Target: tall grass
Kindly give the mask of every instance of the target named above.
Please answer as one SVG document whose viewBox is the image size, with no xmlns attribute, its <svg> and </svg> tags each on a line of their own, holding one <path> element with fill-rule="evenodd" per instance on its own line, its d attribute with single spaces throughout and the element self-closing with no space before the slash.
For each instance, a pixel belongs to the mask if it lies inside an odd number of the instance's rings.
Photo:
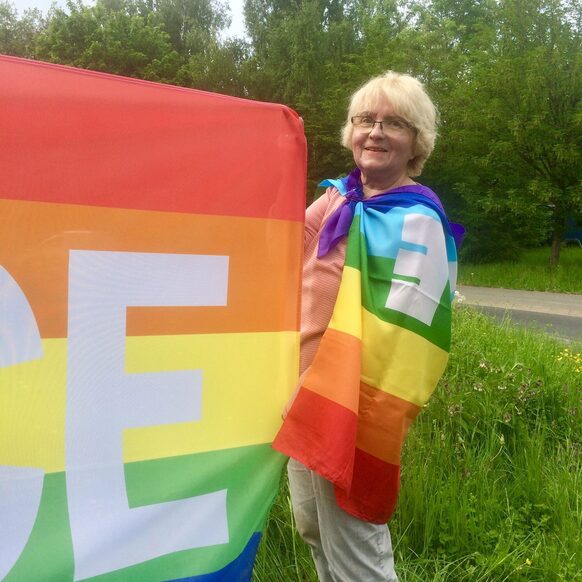
<svg viewBox="0 0 582 582">
<path fill-rule="evenodd" d="M 398 508 L 390 526 L 394 543 L 398 575 L 402 582 L 455 581 L 582 581 L 582 355 L 582 346 L 565 347 L 555 340 L 531 331 L 498 324 L 466 306 L 456 309 L 453 344 L 448 370 L 431 401 L 411 429 L 403 455 L 402 488 Z M 317 581 L 308 550 L 294 531 L 285 481 L 272 511 L 255 570 L 255 582 Z"/>
<path fill-rule="evenodd" d="M 459 280 L 460 284 L 490 287 L 571 293 L 582 293 L 582 248 L 572 246 L 562 249 L 559 266 L 553 270 L 549 266 L 549 248 L 540 248 L 527 250 L 519 258 L 519 262 L 506 262 L 483 264 L 460 263 Z"/>
</svg>

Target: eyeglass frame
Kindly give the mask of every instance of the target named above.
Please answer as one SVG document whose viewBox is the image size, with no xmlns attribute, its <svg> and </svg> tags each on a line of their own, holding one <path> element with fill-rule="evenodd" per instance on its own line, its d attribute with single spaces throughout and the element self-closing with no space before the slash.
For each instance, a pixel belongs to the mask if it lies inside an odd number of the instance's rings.
<svg viewBox="0 0 582 582">
<path fill-rule="evenodd" d="M 372 131 L 376 124 L 380 124 L 380 126 L 383 132 L 387 132 L 386 131 L 383 124 L 390 121 L 397 121 L 402 124 L 403 128 L 393 127 L 391 128 L 395 131 L 398 131 L 408 129 L 416 133 L 418 132 L 417 128 L 405 119 L 400 117 L 396 116 L 387 117 L 381 120 L 374 120 L 371 115 L 355 115 L 350 118 L 351 123 L 355 128 L 359 128 L 365 130 Z M 358 118 L 367 118 L 369 117 L 372 121 L 372 125 L 368 127 L 361 123 L 353 121 Z"/>
</svg>

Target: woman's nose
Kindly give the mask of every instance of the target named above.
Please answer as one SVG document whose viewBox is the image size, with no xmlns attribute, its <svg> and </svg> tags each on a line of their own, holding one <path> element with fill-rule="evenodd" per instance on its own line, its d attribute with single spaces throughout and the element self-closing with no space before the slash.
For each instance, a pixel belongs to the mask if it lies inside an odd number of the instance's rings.
<svg viewBox="0 0 582 582">
<path fill-rule="evenodd" d="M 378 137 L 382 137 L 384 133 L 382 123 L 381 121 L 377 121 L 370 130 L 370 136 Z"/>
</svg>

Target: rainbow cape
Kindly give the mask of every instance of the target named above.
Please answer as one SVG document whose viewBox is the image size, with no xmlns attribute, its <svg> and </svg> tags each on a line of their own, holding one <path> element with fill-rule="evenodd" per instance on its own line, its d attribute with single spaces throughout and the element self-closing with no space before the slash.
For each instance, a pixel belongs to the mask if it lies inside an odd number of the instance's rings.
<svg viewBox="0 0 582 582">
<path fill-rule="evenodd" d="M 399 489 L 401 448 L 409 427 L 432 393 L 447 364 L 451 333 L 451 304 L 455 286 L 457 258 L 455 237 L 436 195 L 423 186 L 409 186 L 362 201 L 361 188 L 349 186 L 360 181 L 357 171 L 341 181 L 326 181 L 322 185 L 335 185 L 347 200 L 328 221 L 320 240 L 320 255 L 338 240 L 347 215 L 351 214 L 344 270 L 332 318 L 312 364 L 304 378 L 294 402 L 273 444 L 274 448 L 298 460 L 333 483 L 338 504 L 349 513 L 369 522 L 385 523 L 393 513 Z"/>
</svg>

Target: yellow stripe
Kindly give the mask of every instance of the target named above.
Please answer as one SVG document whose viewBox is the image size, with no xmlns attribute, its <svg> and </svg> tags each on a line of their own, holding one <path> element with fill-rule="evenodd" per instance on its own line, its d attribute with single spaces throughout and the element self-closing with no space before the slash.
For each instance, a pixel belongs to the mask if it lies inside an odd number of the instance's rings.
<svg viewBox="0 0 582 582">
<path fill-rule="evenodd" d="M 38 360 L 0 368 L 0 465 L 28 466 L 41 468 L 48 472 L 62 471 L 64 466 L 64 444 L 67 344 L 66 339 L 49 339 L 42 341 L 44 358 Z"/>
<path fill-rule="evenodd" d="M 359 339 L 362 337 L 362 319 L 361 296 L 361 275 L 359 270 L 348 266 L 344 266 L 340 287 L 334 309 L 334 313 L 329 325 L 330 328 L 352 335 Z"/>
<path fill-rule="evenodd" d="M 124 461 L 129 462 L 269 442 L 273 439 L 281 423 L 280 414 L 296 382 L 297 374 L 298 334 L 294 332 L 275 332 L 271 333 L 210 334 L 148 337 L 127 337 L 126 342 L 126 371 L 130 373 L 187 369 L 203 369 L 202 418 L 197 422 L 124 430 Z M 67 343 L 65 339 L 43 340 L 44 359 L 0 369 L 0 465 L 30 466 L 43 468 L 47 473 L 64 470 L 65 403 Z"/>
<path fill-rule="evenodd" d="M 446 366 L 448 359 L 448 353 L 420 336 L 408 330 L 383 321 L 366 310 L 362 310 L 362 327 L 363 331 L 362 350 L 362 380 L 367 384 L 419 406 L 423 406 L 431 395 Z"/>
<path fill-rule="evenodd" d="M 245 334 L 214 334 L 183 336 L 127 337 L 126 367 L 128 372 L 147 372 L 198 368 L 203 370 L 202 407 L 202 419 L 196 422 L 126 430 L 124 436 L 124 461 L 134 461 L 263 443 L 272 441 L 281 424 L 281 412 L 297 382 L 298 366 L 299 334 L 295 332 Z"/>
</svg>

